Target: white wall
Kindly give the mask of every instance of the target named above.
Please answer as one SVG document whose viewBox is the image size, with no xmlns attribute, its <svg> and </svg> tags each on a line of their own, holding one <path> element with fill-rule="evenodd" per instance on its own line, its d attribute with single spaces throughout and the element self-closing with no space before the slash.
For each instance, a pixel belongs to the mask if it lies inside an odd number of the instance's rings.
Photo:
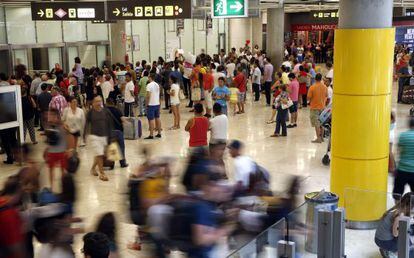
<svg viewBox="0 0 414 258">
<path fill-rule="evenodd" d="M 133 52 L 133 58 L 134 64 L 136 61 L 140 61 L 145 60 L 149 61 L 149 44 L 148 29 L 149 21 L 147 20 L 137 20 L 132 22 L 132 36 L 138 36 L 138 50 Z"/>
<path fill-rule="evenodd" d="M 129 22 L 126 22 L 125 27 L 125 31 L 129 36 L 138 35 L 139 39 L 139 50 L 127 53 L 132 56 L 131 61 L 135 62 L 137 61 L 146 60 L 150 62 L 158 59 L 159 55 L 164 58 L 170 56 L 171 48 L 176 46 L 182 49 L 187 53 L 199 54 L 202 49 L 207 53 L 211 55 L 218 53 L 219 33 L 228 33 L 226 22 L 222 19 L 213 19 L 213 27 L 207 36 L 206 33 L 206 29 L 205 20 L 185 19 L 184 22 L 184 29 L 181 36 L 177 36 L 176 31 L 176 20 L 132 20 L 132 29 L 131 31 Z M 150 31 L 148 31 L 148 23 L 150 27 Z"/>
<path fill-rule="evenodd" d="M 12 7 L 10 8 L 6 8 L 6 15 L 7 35 L 9 44 L 32 44 L 36 43 L 36 39 L 35 24 L 31 19 L 31 12 L 30 8 L 22 8 Z"/>
<path fill-rule="evenodd" d="M 246 42 L 246 40 L 248 40 L 252 41 L 252 23 L 251 18 L 242 18 L 238 19 L 230 19 L 229 22 L 229 44 L 230 48 L 234 47 L 237 49 L 244 46 Z"/>
<path fill-rule="evenodd" d="M 84 21 L 63 21 L 64 41 L 67 42 L 72 42 L 85 41 L 87 40 L 86 33 L 86 22 Z"/>
<path fill-rule="evenodd" d="M 166 52 L 165 43 L 165 42 L 164 20 L 151 20 L 149 21 L 150 25 L 150 30 L 149 34 L 150 40 L 150 59 L 153 60 L 157 60 L 159 56 L 165 58 L 165 50 Z"/>
<path fill-rule="evenodd" d="M 87 21 L 87 33 L 88 41 L 104 41 L 108 40 L 108 24 L 106 24 L 92 23 L 91 21 Z"/>
<path fill-rule="evenodd" d="M 58 43 L 62 42 L 62 26 L 61 22 L 38 21 L 36 21 L 36 22 L 37 42 L 40 43 Z"/>
</svg>

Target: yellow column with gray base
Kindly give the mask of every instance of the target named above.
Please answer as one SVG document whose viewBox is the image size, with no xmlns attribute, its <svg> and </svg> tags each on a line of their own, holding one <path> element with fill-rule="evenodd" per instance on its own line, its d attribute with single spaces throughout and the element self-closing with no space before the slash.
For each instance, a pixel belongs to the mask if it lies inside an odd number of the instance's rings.
<svg viewBox="0 0 414 258">
<path fill-rule="evenodd" d="M 386 209 L 389 142 L 389 132 L 391 105 L 391 97 L 393 66 L 393 56 L 395 33 L 394 28 L 378 28 L 376 29 L 339 29 L 335 31 L 334 68 L 334 89 L 332 123 L 331 191 L 339 195 L 340 199 L 340 206 L 345 207 L 347 221 L 358 222 L 368 223 L 377 221 Z"/>
</svg>

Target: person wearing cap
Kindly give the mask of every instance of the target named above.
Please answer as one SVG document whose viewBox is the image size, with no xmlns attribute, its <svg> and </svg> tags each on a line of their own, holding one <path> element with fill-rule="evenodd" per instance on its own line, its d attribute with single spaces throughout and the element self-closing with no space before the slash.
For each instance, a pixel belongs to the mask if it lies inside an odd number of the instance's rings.
<svg viewBox="0 0 414 258">
<path fill-rule="evenodd" d="M 238 140 L 233 140 L 228 146 L 229 152 L 231 156 L 234 160 L 234 167 L 235 171 L 234 172 L 236 183 L 243 189 L 248 189 L 250 182 L 250 175 L 256 171 L 256 165 L 254 161 L 249 157 L 242 154 L 243 147 L 243 143 Z"/>
<path fill-rule="evenodd" d="M 69 106 L 68 105 L 67 102 L 64 96 L 61 95 L 61 92 L 59 87 L 55 86 L 53 88 L 52 86 L 51 92 L 52 98 L 49 104 L 49 110 L 56 109 L 61 117 L 63 114 L 64 109 Z"/>
</svg>

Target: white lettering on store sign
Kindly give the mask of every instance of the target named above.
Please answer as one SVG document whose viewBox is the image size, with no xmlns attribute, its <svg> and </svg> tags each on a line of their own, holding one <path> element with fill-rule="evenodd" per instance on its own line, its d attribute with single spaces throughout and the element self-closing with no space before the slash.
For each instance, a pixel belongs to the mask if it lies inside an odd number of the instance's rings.
<svg viewBox="0 0 414 258">
<path fill-rule="evenodd" d="M 312 30 L 334 30 L 336 27 L 336 25 L 310 25 L 312 26 Z"/>
<path fill-rule="evenodd" d="M 95 9 L 93 8 L 79 8 L 77 9 L 78 13 L 78 18 L 95 18 Z"/>
</svg>

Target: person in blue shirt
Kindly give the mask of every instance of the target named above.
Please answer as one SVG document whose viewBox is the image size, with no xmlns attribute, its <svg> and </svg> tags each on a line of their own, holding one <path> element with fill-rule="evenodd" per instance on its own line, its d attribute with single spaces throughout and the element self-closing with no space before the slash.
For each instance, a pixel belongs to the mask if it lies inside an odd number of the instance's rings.
<svg viewBox="0 0 414 258">
<path fill-rule="evenodd" d="M 230 91 L 226 85 L 225 84 L 225 80 L 227 80 L 223 77 L 221 77 L 218 79 L 218 83 L 219 85 L 213 89 L 213 95 L 212 93 L 213 99 L 214 101 L 215 99 L 215 103 L 219 103 L 222 107 L 222 113 L 227 115 L 227 101 L 229 101 L 230 95 Z"/>
<path fill-rule="evenodd" d="M 219 227 L 219 216 L 220 212 L 217 208 L 217 204 L 230 200 L 233 192 L 230 187 L 226 186 L 214 181 L 209 181 L 201 187 L 202 191 L 200 198 L 201 200 L 196 203 L 192 208 L 192 240 L 193 246 L 187 253 L 189 258 L 208 258 L 213 257 L 212 251 L 215 245 L 219 242 L 221 238 L 229 235 L 234 230 L 234 226 L 228 225 Z"/>
<path fill-rule="evenodd" d="M 398 146 L 400 154 L 400 159 L 398 164 L 397 171 L 394 182 L 394 190 L 393 188 L 394 199 L 400 199 L 404 191 L 405 185 L 408 184 L 413 192 L 414 190 L 414 117 L 411 117 L 409 123 L 409 130 L 405 132 L 401 133 L 400 138 L 399 136 Z"/>
</svg>

